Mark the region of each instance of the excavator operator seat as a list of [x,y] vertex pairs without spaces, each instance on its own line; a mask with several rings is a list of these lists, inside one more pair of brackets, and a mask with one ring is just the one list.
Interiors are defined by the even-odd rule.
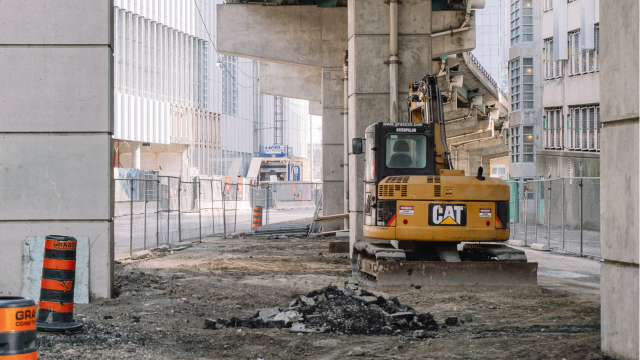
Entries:
[[388,167],[393,168],[408,168],[412,167],[413,161],[412,156],[409,154],[410,150],[409,144],[404,140],[399,140],[394,143],[393,150],[394,153],[389,160]]

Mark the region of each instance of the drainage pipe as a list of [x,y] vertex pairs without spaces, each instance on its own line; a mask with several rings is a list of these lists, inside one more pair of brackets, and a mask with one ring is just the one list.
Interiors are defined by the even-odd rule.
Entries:
[[[348,122],[348,51],[343,51],[343,68],[344,78],[343,83],[344,87],[343,96],[343,122],[344,144],[344,157],[343,161],[344,165],[344,193],[343,197],[344,207],[344,213],[349,213],[349,145]],[[344,230],[349,229],[349,218],[344,219]]]
[[397,89],[398,67],[398,0],[389,0],[390,8],[390,54],[389,58],[390,80],[390,122],[394,123],[398,121],[398,104]]

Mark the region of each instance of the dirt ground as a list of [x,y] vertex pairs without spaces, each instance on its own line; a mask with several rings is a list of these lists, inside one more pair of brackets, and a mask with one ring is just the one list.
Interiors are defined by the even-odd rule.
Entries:
[[[328,254],[328,239],[230,239],[210,238],[191,248],[162,257],[135,261],[127,260],[116,266],[116,281],[121,293],[117,298],[97,301],[89,305],[76,305],[75,317],[85,323],[84,333],[74,335],[40,334],[40,359],[334,359],[338,358],[457,359],[608,359],[600,352],[600,315],[599,274],[580,276],[564,268],[573,261],[588,261],[597,268],[597,262],[554,254],[534,255],[547,276],[539,276],[539,287],[441,289],[408,287],[387,293],[371,291],[377,295],[396,296],[403,303],[414,307],[417,312],[430,312],[441,325],[449,315],[468,320],[464,323],[439,330],[432,339],[418,339],[399,336],[353,336],[337,334],[295,334],[286,329],[225,328],[214,330],[202,328],[206,318],[250,318],[259,309],[277,306],[286,307],[296,297],[332,284],[342,288],[345,281],[351,279],[349,259],[343,254]],[[543,269],[544,258],[551,258],[550,269]]]

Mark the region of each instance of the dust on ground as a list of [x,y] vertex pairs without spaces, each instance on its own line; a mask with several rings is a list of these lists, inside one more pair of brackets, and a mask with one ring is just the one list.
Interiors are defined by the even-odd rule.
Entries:
[[417,288],[408,286],[387,293],[369,289],[376,296],[397,297],[400,302],[412,306],[417,313],[431,313],[440,326],[452,315],[466,322],[435,331],[433,338],[420,339],[406,336],[381,335],[375,336],[320,333],[299,335],[286,329],[258,329],[238,328],[204,329],[205,319],[251,318],[259,309],[277,307],[285,308],[299,296],[330,285],[343,289],[345,281],[352,280],[350,260],[345,254],[328,254],[328,239],[231,239],[209,238],[191,248],[167,256],[135,261],[128,260],[116,265],[116,282],[121,293],[117,298],[100,300],[88,305],[75,305],[76,318],[85,323],[84,333],[73,335],[39,334],[41,359],[305,359],[367,358],[424,359],[604,359],[600,349],[600,298],[598,282],[539,276],[539,287],[517,287]]

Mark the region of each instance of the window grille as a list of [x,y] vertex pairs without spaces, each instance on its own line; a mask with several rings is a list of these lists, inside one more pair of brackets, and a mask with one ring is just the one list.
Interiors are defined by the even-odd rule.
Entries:
[[509,65],[510,71],[510,85],[511,103],[512,111],[516,111],[520,109],[520,59],[511,60]]
[[545,115],[546,119],[544,128],[545,134],[545,148],[550,149],[564,149],[564,135],[565,137],[563,122],[563,118],[562,109],[558,108],[553,108],[551,109],[545,109]]
[[511,160],[512,163],[519,163],[519,156],[520,152],[519,141],[519,127],[509,128],[510,132]]
[[522,132],[523,136],[522,143],[522,162],[530,163],[534,163],[533,146],[534,142],[533,137],[533,126],[523,126],[523,130]]
[[520,42],[520,0],[511,0],[511,4],[510,9],[511,13],[510,16],[510,27],[511,47],[519,42]]

